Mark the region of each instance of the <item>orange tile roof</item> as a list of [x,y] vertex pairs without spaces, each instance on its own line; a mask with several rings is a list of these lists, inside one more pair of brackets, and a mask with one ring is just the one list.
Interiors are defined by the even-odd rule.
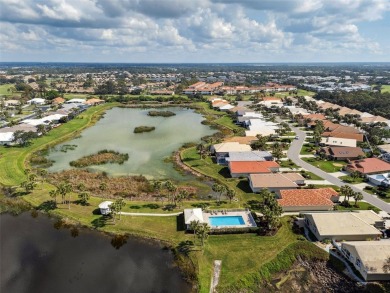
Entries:
[[338,196],[338,193],[334,189],[330,188],[320,188],[318,189],[301,189],[281,190],[280,192],[281,198],[277,200],[279,204],[283,207],[292,206],[333,206],[332,197]]
[[325,120],[326,118],[323,114],[317,113],[316,114],[312,114],[306,115],[303,116],[304,119],[310,119],[312,121],[321,120]]
[[238,173],[269,173],[273,172],[269,169],[271,168],[279,168],[280,166],[279,164],[273,161],[260,161],[262,162],[254,161],[234,161],[229,163],[229,166],[231,173],[237,174]]
[[354,161],[351,163],[347,165],[347,169],[351,171],[358,171],[364,174],[381,173],[390,171],[390,164],[377,158],[365,158],[367,159],[358,160]]
[[339,132],[336,131],[332,132],[325,132],[321,135],[324,137],[332,137],[341,138],[352,139],[356,139],[356,141],[363,142],[363,134],[359,133],[353,133]]

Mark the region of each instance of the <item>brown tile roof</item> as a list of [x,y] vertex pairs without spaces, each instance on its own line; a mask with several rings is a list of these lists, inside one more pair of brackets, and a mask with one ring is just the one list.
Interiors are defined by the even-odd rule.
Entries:
[[[295,188],[299,186],[293,181],[298,180],[304,180],[304,176],[303,178],[300,174],[294,173],[273,173],[269,174],[250,174],[250,181],[252,182],[252,186],[256,188]],[[291,179],[291,178],[295,178],[296,179]]]
[[318,189],[301,189],[281,190],[280,192],[281,198],[277,201],[282,207],[293,206],[333,206],[333,202],[332,202],[331,198],[339,195],[334,189],[330,188],[320,188]]
[[53,102],[51,103],[56,104],[61,104],[65,102],[65,101],[66,100],[61,97],[57,97],[51,101]]
[[326,132],[322,133],[322,136],[325,137],[331,137],[342,138],[351,139],[355,139],[356,141],[363,142],[364,138],[362,133],[351,133],[332,131],[334,132]]
[[231,161],[233,162],[229,162],[229,167],[231,174],[248,173],[272,173],[271,168],[279,168],[280,166],[279,164],[273,161]]
[[323,114],[317,113],[315,114],[303,115],[303,118],[306,119],[310,119],[311,121],[322,120],[320,121],[325,120],[326,120],[326,118]]
[[382,122],[386,122],[390,119],[385,118],[381,116],[375,116],[371,117],[362,117],[361,119],[362,123],[369,123]]
[[390,170],[390,164],[377,158],[365,158],[367,159],[357,160],[347,165],[347,169],[350,171],[358,171],[364,174],[371,174],[376,173],[389,172]]
[[258,139],[254,136],[247,136],[243,137],[237,136],[232,136],[234,137],[227,138],[223,141],[226,142],[238,142],[240,144],[245,144],[250,145],[251,143],[252,142],[257,140]]
[[361,148],[357,147],[327,147],[329,148],[325,148],[326,152],[330,155],[336,158],[357,158],[360,156],[364,156],[364,153]]

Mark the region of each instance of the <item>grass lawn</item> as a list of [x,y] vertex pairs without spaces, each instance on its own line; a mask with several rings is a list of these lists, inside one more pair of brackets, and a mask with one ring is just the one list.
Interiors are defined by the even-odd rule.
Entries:
[[231,118],[230,117],[226,115],[227,116],[223,116],[213,121],[216,123],[232,130],[240,130],[244,131],[245,130],[241,127],[233,123]]
[[307,179],[309,180],[323,180],[323,178],[311,172],[307,171],[304,172],[310,176],[311,177]]
[[295,163],[290,160],[283,160],[279,162],[279,165],[283,168],[293,168],[291,169],[299,168],[299,166],[295,164]]
[[344,182],[352,184],[357,184],[362,183],[364,182],[364,178],[358,177],[360,178],[353,178],[349,175],[344,175],[346,176],[342,176],[338,178],[344,181]]
[[354,201],[349,201],[350,207],[346,207],[339,205],[337,206],[337,210],[372,210],[378,213],[380,210],[380,209],[366,202],[358,202],[358,204],[356,207]]
[[317,93],[314,92],[301,89],[298,89],[298,96],[313,96]]
[[390,85],[382,85],[381,93],[386,93],[390,92]]
[[[221,288],[233,286],[242,281],[243,276],[254,282],[250,277],[259,271],[261,267],[271,261],[288,246],[297,241],[297,235],[292,232],[288,218],[283,218],[281,228],[275,236],[260,236],[256,234],[210,235],[202,252],[199,245],[190,247],[190,258],[198,264],[199,274],[200,292],[208,292],[211,278],[213,261],[217,259],[222,260],[222,269],[220,283]],[[168,242],[175,247],[186,241],[193,241],[193,235],[185,233],[180,227],[178,216],[164,217],[130,216],[122,215],[120,220],[114,223],[111,219],[107,220],[95,211],[102,198],[92,197],[89,201],[90,205],[85,206],[72,203],[69,210],[67,204],[58,204],[58,208],[53,210],[48,209],[52,213],[102,231],[122,234],[127,233],[143,237],[159,239]],[[37,188],[30,194],[23,196],[25,200],[43,210],[48,207],[48,203],[51,199],[48,194],[50,187],[46,182],[44,185],[38,184]],[[150,208],[153,203],[134,201],[127,201],[123,211],[135,212],[131,208],[136,205],[142,207],[136,211],[166,213],[166,211]],[[185,202],[183,207],[192,206],[194,202]],[[77,199],[75,193],[71,200]],[[175,212],[182,210],[178,208]]]
[[13,85],[15,84],[2,84],[4,85],[0,85],[0,96],[2,95],[7,96],[11,96],[15,94],[7,90],[10,88],[15,86]]
[[386,202],[390,203],[390,191],[380,191],[375,187],[371,188],[368,188],[370,189],[364,188],[364,192],[365,191],[371,194],[378,195],[378,198]]
[[303,158],[301,159],[320,169],[328,173],[331,173],[339,171],[345,164],[346,166],[346,162],[342,161],[331,161],[317,160],[313,158]]
[[303,144],[300,154],[303,155],[313,155],[315,152],[316,148],[313,148],[312,146],[305,144],[304,146]]
[[52,130],[46,135],[32,141],[30,145],[26,147],[0,147],[0,183],[6,185],[20,185],[26,178],[24,171],[28,157],[34,152],[47,146],[56,144],[71,137],[79,132],[84,128],[93,123],[98,119],[98,114],[102,113],[106,110],[116,105],[117,104],[111,103],[90,108],[72,120],[63,125]]
[[230,188],[236,191],[237,196],[240,201],[245,200],[254,199],[258,199],[260,195],[257,195],[251,192],[249,185],[246,179],[245,180],[241,180],[237,178],[231,178],[228,168],[225,166],[219,165],[213,162],[209,156],[204,159],[200,159],[200,157],[195,147],[194,147],[183,150],[181,153],[181,157],[184,163],[188,166],[205,175],[213,178],[222,183],[226,185]]

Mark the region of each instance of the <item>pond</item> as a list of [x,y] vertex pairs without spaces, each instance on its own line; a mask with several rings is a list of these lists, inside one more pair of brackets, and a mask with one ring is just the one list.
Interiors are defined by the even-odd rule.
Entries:
[[[175,108],[163,108],[177,114],[171,117],[151,117],[146,114],[152,109],[113,108],[107,111],[104,116],[93,126],[83,131],[80,137],[63,143],[50,150],[48,158],[55,161],[49,169],[50,173],[72,168],[69,163],[84,156],[96,153],[100,150],[107,149],[129,154],[129,160],[122,164],[110,164],[87,167],[92,171],[104,171],[113,176],[130,175],[143,175],[150,179],[162,179],[187,180],[189,176],[184,176],[174,169],[172,163],[163,161],[186,142],[199,142],[201,137],[212,134],[216,131],[200,123],[204,118],[193,110],[179,107]],[[156,130],[146,133],[133,133],[134,128],[138,126],[155,126]]]
[[117,249],[112,246],[110,237],[95,231],[80,229],[77,237],[71,237],[70,230],[63,228],[58,230],[53,227],[55,220],[50,219],[43,215],[33,218],[28,212],[17,216],[6,214],[0,215],[1,234],[0,241],[0,253],[1,257],[0,268],[0,292],[14,293],[33,292],[47,293],[90,292],[140,292],[191,292],[191,287],[182,279],[179,269],[173,265],[173,257],[169,250],[165,250],[157,244],[131,238],[127,238],[127,243]]

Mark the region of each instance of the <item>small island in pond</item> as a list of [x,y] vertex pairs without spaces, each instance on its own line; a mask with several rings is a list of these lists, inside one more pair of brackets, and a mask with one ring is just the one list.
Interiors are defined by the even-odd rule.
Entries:
[[148,114],[148,116],[157,117],[169,117],[177,115],[174,112],[170,111],[149,111]]
[[154,126],[139,126],[134,128],[134,133],[137,133],[150,132],[156,129],[155,128]]
[[86,156],[74,161],[71,161],[69,164],[73,167],[81,168],[93,165],[100,165],[109,163],[113,163],[122,164],[129,159],[129,155],[127,154],[122,154],[118,152],[111,150],[102,150],[98,152],[98,153]]

